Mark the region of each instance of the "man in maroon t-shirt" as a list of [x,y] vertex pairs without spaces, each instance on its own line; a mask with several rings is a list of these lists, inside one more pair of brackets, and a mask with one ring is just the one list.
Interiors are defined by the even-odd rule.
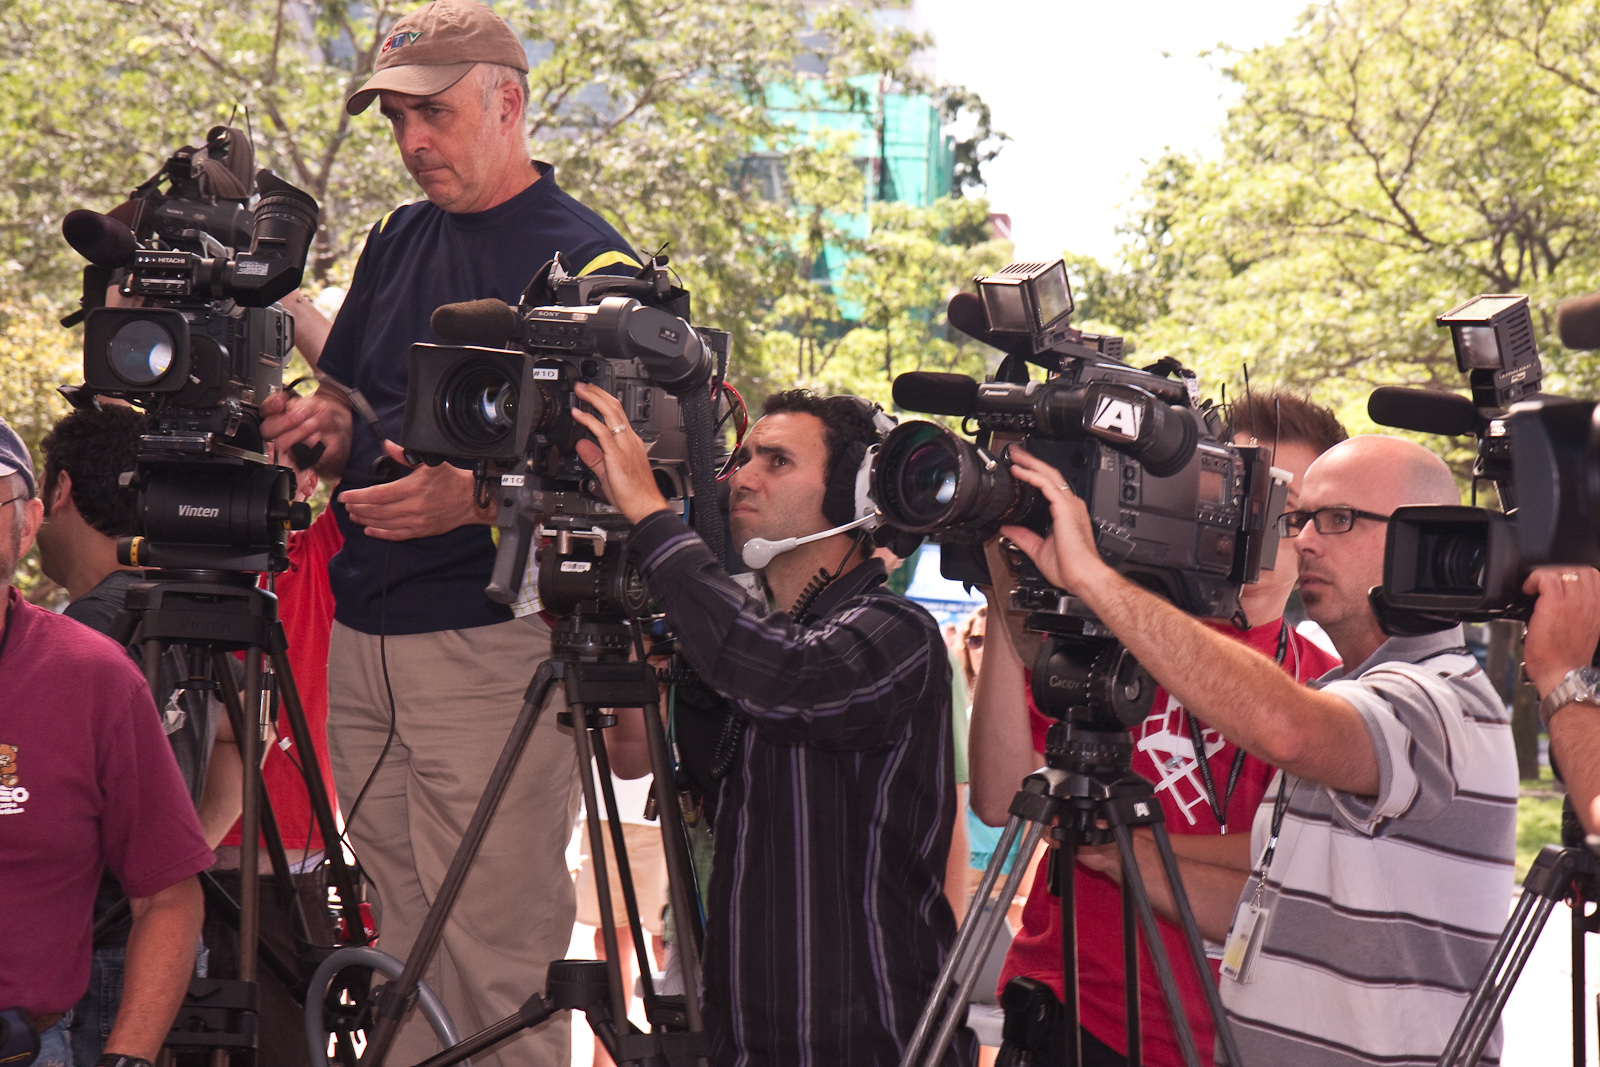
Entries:
[[93,904],[102,868],[110,865],[132,901],[133,927],[129,937],[123,1006],[99,1063],[116,1067],[146,1067],[160,1049],[189,982],[202,913],[202,897],[195,875],[213,861],[144,680],[121,646],[81,624],[28,604],[10,584],[15,565],[30,548],[42,519],[31,460],[18,436],[0,419],[0,912],[6,923],[6,964],[0,968],[0,1008],[27,1010],[42,1036],[39,1064],[69,1063],[61,1016],[76,1003],[88,983]]
[[[1131,732],[1136,745],[1131,769],[1153,783],[1176,854],[1237,873],[1241,887],[1248,874],[1250,830],[1255,810],[1264,796],[1274,769],[1242,751],[1216,731],[1202,726],[1162,689],[1158,688],[1148,717]],[[1034,707],[1018,645],[1038,641],[1010,626],[995,626],[974,692],[969,745],[972,809],[989,824],[1001,825],[1022,779],[1043,764],[1044,737],[1052,721]],[[1120,890],[1115,881],[1078,863],[1075,877],[1080,1019],[1084,1067],[1125,1067],[1127,1051]],[[1331,412],[1290,393],[1260,395],[1235,410],[1235,442],[1275,447],[1273,464],[1293,474],[1288,507],[1294,509],[1302,475],[1318,455],[1346,436]],[[1338,664],[1338,660],[1287,626],[1281,615],[1297,578],[1293,557],[1279,556],[1278,566],[1241,591],[1241,607],[1250,627],[1240,632],[1228,621],[1214,626],[1271,657],[1301,681],[1312,680]],[[1043,981],[1063,996],[1060,899],[1049,891],[1050,863],[1040,863],[999,982],[1001,987],[1019,975]],[[1141,938],[1139,975],[1143,1064],[1147,1067],[1178,1067],[1183,1061],[1151,957]],[[1160,916],[1157,921],[1201,1062],[1211,1064],[1214,1027],[1181,930]],[[1195,757],[1195,731],[1203,740],[1209,779]],[[1004,618],[1002,600],[991,590],[991,614]],[[990,552],[991,569],[999,563],[998,553]]]

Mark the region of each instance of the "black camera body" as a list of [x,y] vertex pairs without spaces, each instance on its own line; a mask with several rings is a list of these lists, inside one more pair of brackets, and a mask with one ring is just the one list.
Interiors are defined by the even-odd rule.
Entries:
[[[124,479],[138,493],[139,536],[120,548],[125,562],[145,566],[257,571],[278,570],[287,564],[287,533],[309,520],[305,506],[295,504],[293,474],[267,460],[260,431],[260,405],[279,389],[294,340],[294,319],[275,302],[299,286],[319,211],[313,198],[264,170],[255,173],[249,142],[237,129],[214,127],[203,148],[183,147],[112,214],[75,210],[63,220],[63,235],[85,258],[82,309],[63,323],[84,322],[84,386],[73,395],[74,403],[90,403],[97,394],[127,400],[147,413],[136,469]],[[113,285],[132,306],[106,306],[106,290]],[[253,191],[260,195],[253,209],[246,205]]]
[[[1093,348],[1061,321],[1073,306],[1069,295],[1013,296],[1019,275],[1051,287],[1066,285],[1065,274],[1049,265],[1022,265],[977,281],[985,291],[994,277],[1006,277],[1000,298],[985,297],[985,306],[1058,309],[1056,321],[1013,317],[1039,325],[1038,335],[993,330],[975,337],[1010,344],[1013,376],[1023,359],[1051,370],[1046,382],[999,379],[982,383],[957,375],[912,373],[896,379],[895,400],[902,408],[962,417],[977,443],[968,442],[941,424],[921,421],[902,423],[883,442],[873,472],[874,496],[890,525],[931,536],[946,547],[947,578],[985,583],[988,576],[969,564],[973,555],[949,547],[981,545],[1007,523],[1027,526],[1044,536],[1051,520],[1041,495],[1011,475],[1005,436],[1056,468],[1089,510],[1101,555],[1126,576],[1150,588],[1191,614],[1227,618],[1238,611],[1238,587],[1276,559],[1276,521],[1287,492],[1272,478],[1268,450],[1225,443],[1220,416],[1213,408],[1196,406],[1192,375],[1174,381],[1104,354],[1108,338],[1094,338]],[[1029,564],[1019,569],[1018,605],[1038,615],[1028,623],[1038,629],[1079,632],[1092,615],[1080,602],[1045,582]],[[951,322],[973,320],[952,300]]]
[[573,417],[576,382],[585,381],[617,397],[648,450],[661,494],[680,507],[697,494],[714,501],[710,383],[726,366],[728,334],[688,324],[688,293],[669,284],[663,256],[649,261],[637,276],[567,276],[558,258],[538,274],[516,308],[491,299],[443,306],[433,314],[433,330],[442,337],[483,343],[468,345],[413,345],[401,443],[416,460],[473,468],[486,489],[492,484],[499,506],[500,541],[487,596],[504,604],[516,600],[532,545],[553,538],[554,552],[540,555],[539,595],[556,610],[593,601],[629,618],[643,607],[638,585],[619,570],[622,552],[607,550],[622,541],[631,524],[598,494],[598,481],[576,453],[576,441],[591,436]]
[[[979,383],[960,375],[912,373],[895,380],[895,400],[902,408],[962,418],[973,443],[934,421],[904,422],[886,437],[872,470],[873,495],[889,524],[941,542],[945,577],[976,584],[989,582],[980,546],[1010,523],[1048,535],[1052,518],[1041,494],[1012,475],[1008,449],[1013,442],[1054,467],[1088,510],[1101,556],[1122,574],[1191,613],[1206,617],[1237,618],[1239,587],[1275,562],[1277,522],[1288,488],[1272,476],[1269,450],[1225,442],[1219,412],[1197,402],[1193,377],[1180,369],[1178,380],[1128,365],[1119,358],[1120,339],[1080,333],[1064,322],[1073,305],[1064,270],[1058,264],[1015,264],[978,282],[981,298],[961,293],[951,301],[950,322],[1009,353],[992,381]],[[1119,731],[1143,719],[1156,686],[1081,601],[1049,583],[1024,556],[1014,554],[1017,583],[1012,606],[1028,612],[1027,627],[1049,635],[1034,670],[1034,694],[1041,711],[1104,730]],[[1046,368],[1046,381],[1028,380],[1028,363]]]
[[[1493,480],[1504,510],[1428,505],[1399,508],[1390,517],[1382,586],[1371,593],[1372,606],[1386,634],[1428,633],[1457,623],[1529,619],[1535,601],[1521,590],[1532,567],[1549,563],[1600,564],[1600,548],[1594,533],[1600,526],[1600,441],[1593,404],[1554,396],[1537,396],[1542,375],[1528,299],[1520,295],[1486,294],[1465,302],[1436,320],[1451,330],[1458,368],[1469,377],[1472,399],[1452,398],[1460,411],[1460,430],[1471,430],[1479,444],[1473,477]],[[1377,422],[1406,426],[1395,414],[1403,397],[1383,389],[1369,403]],[[1439,423],[1452,421],[1449,408],[1439,407],[1438,422],[1406,428],[1449,432]],[[1436,408],[1439,398],[1422,394]],[[1380,399],[1389,401],[1379,418]]]

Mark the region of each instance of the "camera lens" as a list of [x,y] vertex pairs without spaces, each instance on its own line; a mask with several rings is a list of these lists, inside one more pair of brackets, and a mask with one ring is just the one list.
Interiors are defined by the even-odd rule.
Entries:
[[492,448],[515,430],[517,420],[518,384],[509,378],[502,367],[487,363],[470,363],[458,369],[441,391],[443,424],[465,444],[475,449]]
[[1441,591],[1476,591],[1482,589],[1486,544],[1478,530],[1441,538],[1430,548],[1432,588]]
[[903,459],[893,473],[897,499],[904,517],[916,522],[937,522],[947,515],[956,495],[960,468],[960,456],[940,434],[920,434],[919,439],[908,446]]
[[112,333],[107,346],[107,358],[111,370],[127,384],[137,387],[147,387],[158,381],[171,366],[176,345],[173,337],[166,327],[157,322],[140,318],[127,321]]
[[912,533],[928,533],[967,528],[981,537],[1024,514],[1038,495],[1011,477],[1008,467],[985,456],[973,445],[939,424],[921,421],[905,423],[891,432],[885,440],[873,472],[874,497],[890,523]]

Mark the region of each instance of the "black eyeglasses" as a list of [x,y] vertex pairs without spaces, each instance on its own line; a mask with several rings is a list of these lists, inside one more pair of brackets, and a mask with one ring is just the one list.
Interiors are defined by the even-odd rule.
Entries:
[[31,499],[31,498],[25,495],[18,495],[3,501],[0,501],[0,509],[17,501]]
[[965,640],[967,648],[974,651],[981,650],[984,645],[984,634],[978,633],[968,635]]
[[1388,516],[1343,506],[1333,506],[1311,511],[1289,511],[1279,517],[1277,526],[1280,537],[1295,537],[1301,532],[1308,522],[1313,523],[1317,532],[1325,535],[1346,533],[1352,530],[1357,519],[1366,519],[1387,523]]

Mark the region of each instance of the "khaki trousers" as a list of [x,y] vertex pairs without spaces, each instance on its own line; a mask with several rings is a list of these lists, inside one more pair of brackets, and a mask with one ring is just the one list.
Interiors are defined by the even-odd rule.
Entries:
[[[483,627],[384,638],[388,688],[377,638],[334,623],[329,652],[329,743],[341,807],[349,821],[349,840],[373,888],[380,949],[402,960],[407,957],[519,712],[528,683],[549,652],[549,627],[536,616]],[[553,690],[458,898],[424,979],[441,997],[463,1037],[510,1015],[533,993],[544,989],[548,962],[566,956],[575,916],[574,894],[564,856],[579,803],[572,739],[555,722],[565,697],[558,685]],[[473,1059],[482,1067],[569,1067],[571,1054],[568,1012]],[[417,1063],[440,1048],[421,1012],[412,1011],[388,1059],[392,1063]],[[379,762],[391,727],[390,689],[394,698],[393,739]],[[373,780],[357,810],[355,799],[371,774]]]

